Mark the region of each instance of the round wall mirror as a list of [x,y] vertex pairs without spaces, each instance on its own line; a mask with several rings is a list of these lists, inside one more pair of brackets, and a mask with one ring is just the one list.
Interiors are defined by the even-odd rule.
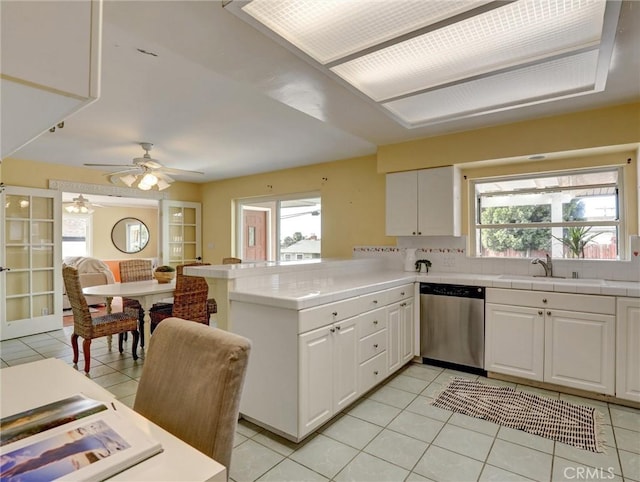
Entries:
[[149,232],[147,227],[141,220],[134,218],[123,218],[113,226],[111,234],[112,241],[115,247],[120,251],[126,253],[137,253],[144,249],[148,243],[149,239]]

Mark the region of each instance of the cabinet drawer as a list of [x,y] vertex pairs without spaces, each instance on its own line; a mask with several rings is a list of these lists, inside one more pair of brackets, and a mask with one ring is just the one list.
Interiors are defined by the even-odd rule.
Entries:
[[359,364],[385,351],[387,346],[387,330],[382,330],[359,340],[358,354],[359,356]]
[[357,296],[349,299],[333,303],[330,303],[299,311],[299,329],[298,334],[324,326],[358,315],[361,311],[361,303]]
[[486,302],[508,305],[523,306],[542,308],[546,308],[593,313],[606,314],[615,314],[615,297],[611,296],[595,295],[587,295],[539,291],[534,291],[511,289],[490,288],[486,290]]
[[414,284],[408,284],[386,290],[387,304],[391,304],[414,296]]
[[359,297],[360,301],[360,305],[363,313],[365,312],[379,308],[384,306],[388,303],[387,298],[388,297],[387,290],[383,290],[374,293],[363,295]]
[[387,327],[387,322],[386,309],[385,307],[365,313],[358,318],[358,334],[359,338],[363,338],[383,329]]
[[377,384],[385,379],[387,375],[387,353],[384,352],[369,360],[359,366],[359,392],[363,394],[364,393]]

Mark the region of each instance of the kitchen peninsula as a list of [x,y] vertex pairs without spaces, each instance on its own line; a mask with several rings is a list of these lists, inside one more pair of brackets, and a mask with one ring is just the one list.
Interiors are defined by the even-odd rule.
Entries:
[[[225,305],[217,325],[252,339],[252,362],[249,367],[240,411],[243,417],[291,440],[300,441],[419,354],[419,282],[473,285],[499,290],[504,297],[512,293],[553,300],[599,294],[613,306],[621,300],[631,301],[631,315],[616,319],[615,308],[589,325],[584,339],[600,349],[603,379],[591,384],[581,379],[582,373],[558,373],[557,367],[572,368],[572,360],[557,360],[555,367],[548,362],[545,370],[551,374],[549,381],[537,373],[528,379],[568,386],[588,387],[607,386],[591,390],[640,402],[640,374],[636,367],[638,349],[630,346],[616,356],[616,335],[637,327],[636,301],[640,294],[640,282],[535,277],[522,275],[490,275],[455,273],[437,273],[421,274],[390,268],[385,259],[364,259],[274,263],[247,263],[239,265],[188,267],[184,273],[206,277],[219,306]],[[542,316],[538,319],[530,318],[540,339],[532,340],[530,349],[540,358],[544,352],[545,335],[551,341],[553,333],[551,321],[569,319]],[[499,359],[490,369],[499,374],[503,364],[505,374],[509,373],[509,363]],[[559,332],[576,329],[570,323],[558,324]],[[579,355],[578,348],[561,352]],[[500,358],[502,354],[494,350],[492,354]]]

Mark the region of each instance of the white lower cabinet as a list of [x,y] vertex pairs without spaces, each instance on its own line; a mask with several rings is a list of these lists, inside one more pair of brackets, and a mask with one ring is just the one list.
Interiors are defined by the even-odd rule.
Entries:
[[552,309],[545,312],[545,358],[544,381],[570,387],[611,395],[615,394],[615,316]]
[[623,399],[640,402],[640,298],[617,298],[616,330],[616,396]]
[[301,440],[390,375],[388,355],[392,345],[395,359],[400,360],[392,366],[394,371],[413,358],[414,317],[413,312],[414,284],[409,284],[307,309],[296,310],[232,300],[230,304],[230,324],[232,331],[251,339],[252,349],[241,401],[240,412],[243,417],[296,442]]
[[535,308],[486,303],[485,310],[486,315],[485,332],[485,370],[502,373],[539,381],[543,381],[544,349],[544,319],[542,310]]
[[489,288],[487,292],[485,342],[485,370],[611,395],[615,394],[615,298],[607,296],[579,295],[551,292],[499,289]]
[[393,373],[413,358],[414,309],[413,298],[411,298],[391,305],[387,308],[388,330],[389,334],[388,359],[388,369],[389,373]]
[[316,428],[332,417],[336,413],[355,400],[358,395],[357,373],[358,367],[358,339],[356,333],[356,317],[299,336],[300,371],[300,428],[304,434]]

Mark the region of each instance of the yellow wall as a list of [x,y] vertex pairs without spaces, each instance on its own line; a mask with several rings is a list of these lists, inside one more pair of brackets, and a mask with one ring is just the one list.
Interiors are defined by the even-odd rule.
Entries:
[[378,150],[378,172],[390,172],[460,164],[477,161],[482,161],[588,149],[605,148],[640,142],[640,103],[636,103],[588,111],[491,127],[390,145],[380,146]]
[[[3,159],[0,180],[6,185],[47,189],[49,179],[113,186],[101,172],[96,170],[82,167],[73,167],[55,164],[11,158]],[[166,191],[169,199],[185,201],[199,202],[201,185],[193,183],[176,182]],[[135,188],[131,192],[136,193]]]
[[376,160],[375,155],[345,160],[208,183],[203,188],[203,235],[204,261],[219,263],[222,257],[233,253],[231,231],[233,211],[233,200],[242,198],[320,191],[322,199],[322,258],[351,258],[354,245],[393,245],[396,239],[385,236],[385,175],[376,173]]
[[[158,256],[158,243],[160,230],[158,223],[158,209],[154,208],[110,207],[105,206],[101,208],[96,208],[92,216],[93,232],[93,257],[105,260],[137,258],[149,258]],[[131,254],[127,254],[120,251],[115,247],[111,240],[111,232],[114,225],[121,219],[126,217],[137,218],[145,224],[149,230],[149,242],[143,250],[137,253]]]
[[[631,104],[423,139],[379,147],[378,155],[344,160],[201,184],[175,183],[167,192],[171,199],[203,203],[203,257],[206,262],[219,263],[221,258],[233,254],[233,199],[313,192],[320,192],[322,199],[322,251],[325,258],[350,258],[354,245],[395,245],[395,238],[385,236],[385,172],[435,167],[441,165],[462,164],[463,174],[470,176],[490,176],[597,165],[616,165],[631,157],[633,163],[625,168],[625,204],[630,234],[638,234],[637,151],[627,147],[619,154],[578,155],[534,163],[510,164],[489,167],[463,166],[470,162],[512,158],[542,153],[565,152],[583,149],[602,149],[640,143],[640,104]],[[48,178],[99,184],[109,184],[98,171],[7,158],[2,164],[1,179],[7,185],[47,188]],[[462,209],[466,220],[467,208],[466,202]]]

